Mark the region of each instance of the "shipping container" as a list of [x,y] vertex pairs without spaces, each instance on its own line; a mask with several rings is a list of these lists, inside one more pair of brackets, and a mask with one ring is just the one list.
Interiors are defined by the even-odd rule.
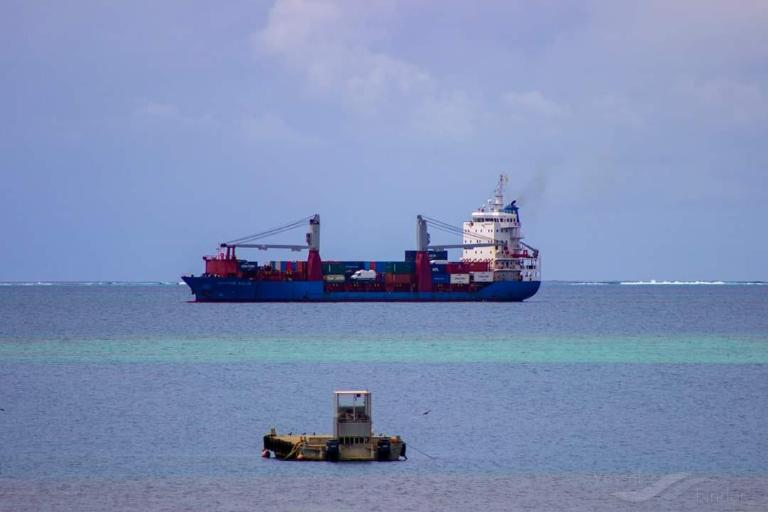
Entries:
[[494,274],[490,270],[486,272],[472,272],[472,280],[475,282],[494,282]]
[[346,271],[344,264],[336,262],[331,263],[325,262],[322,265],[322,270],[323,274],[344,274]]
[[338,265],[342,267],[347,270],[359,270],[363,268],[364,262],[360,261],[334,261],[330,264]]
[[392,262],[390,273],[391,272],[398,274],[412,274],[415,270],[415,262],[397,261],[399,262]]
[[447,274],[447,266],[444,264],[431,264],[430,266],[431,272],[433,275],[440,274]]
[[387,273],[385,276],[385,284],[410,284],[413,282],[414,278],[413,274],[406,274]]
[[466,273],[454,273],[450,275],[450,284],[469,284],[470,280],[470,275]]
[[[438,251],[436,250],[428,250],[428,256],[429,260],[447,260],[448,256],[447,254],[447,250],[442,250]],[[406,250],[405,253],[405,261],[415,262],[417,251],[413,250]]]
[[447,272],[450,274],[463,274],[469,272],[464,263],[458,262],[449,262],[447,265]]
[[329,274],[324,276],[324,280],[328,282],[344,282],[345,280],[345,275],[341,274]]
[[430,261],[437,260],[447,260],[448,258],[448,251],[446,250],[437,251],[435,250],[429,250],[428,254]]
[[239,262],[239,266],[242,271],[247,271],[249,272],[254,271],[258,269],[258,264],[257,262],[247,261],[244,260]]
[[432,276],[432,280],[433,284],[448,284],[450,283],[450,279],[449,274],[433,274]]
[[465,262],[463,263],[467,271],[472,272],[485,272],[490,270],[490,262],[486,261],[474,261],[472,262]]
[[408,261],[379,261],[371,263],[371,269],[381,273],[393,273],[400,274],[413,273],[415,270],[415,263]]

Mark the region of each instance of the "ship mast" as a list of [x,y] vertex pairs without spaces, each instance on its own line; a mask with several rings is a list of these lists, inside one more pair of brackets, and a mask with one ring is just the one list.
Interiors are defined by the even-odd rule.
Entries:
[[501,211],[504,205],[503,200],[503,196],[504,188],[508,182],[508,177],[504,174],[500,174],[498,183],[495,189],[494,201],[491,207],[491,211]]

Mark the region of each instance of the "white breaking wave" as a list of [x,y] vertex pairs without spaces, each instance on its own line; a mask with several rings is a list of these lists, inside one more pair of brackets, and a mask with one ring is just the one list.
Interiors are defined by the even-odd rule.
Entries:
[[679,286],[706,285],[752,286],[759,286],[768,285],[767,281],[704,281],[700,280],[694,281],[668,280],[655,280],[641,281],[571,281],[562,283],[572,286],[605,286],[614,285],[637,286],[656,286],[660,285]]
[[654,280],[648,281],[623,281],[618,284],[625,285],[747,285],[766,284],[762,282],[737,282],[715,281],[672,281],[664,280],[660,281]]
[[0,286],[53,286],[57,283],[49,282],[0,282]]

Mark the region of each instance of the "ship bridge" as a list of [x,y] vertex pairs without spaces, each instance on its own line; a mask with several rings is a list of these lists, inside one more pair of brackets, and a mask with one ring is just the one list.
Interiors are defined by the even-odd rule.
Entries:
[[[540,272],[538,251],[522,242],[522,237],[519,210],[515,200],[504,206],[504,190],[509,178],[501,174],[492,198],[484,205],[472,212],[470,220],[463,223],[463,242],[466,246],[462,253],[462,261],[491,261],[491,267],[495,273],[494,280],[504,280],[527,281],[539,280]],[[497,243],[493,245],[481,245],[471,246],[490,239]]]

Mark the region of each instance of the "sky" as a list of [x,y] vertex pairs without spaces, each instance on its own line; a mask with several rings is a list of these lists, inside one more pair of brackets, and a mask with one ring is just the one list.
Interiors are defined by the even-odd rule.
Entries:
[[[507,199],[518,198],[526,243],[541,249],[544,280],[768,280],[768,1],[550,1],[298,0],[209,2],[189,1],[4,1],[0,10],[0,281],[99,280],[176,280],[181,273],[201,273],[202,257],[222,242],[318,213],[322,220],[321,256],[326,259],[367,260],[402,259],[402,250],[415,248],[415,215],[424,214],[458,225],[490,196],[500,173],[508,174]],[[252,251],[239,256],[257,260],[305,257],[296,253]],[[301,229],[274,240],[281,243],[302,243]],[[433,242],[457,243],[445,234],[434,232]]]

